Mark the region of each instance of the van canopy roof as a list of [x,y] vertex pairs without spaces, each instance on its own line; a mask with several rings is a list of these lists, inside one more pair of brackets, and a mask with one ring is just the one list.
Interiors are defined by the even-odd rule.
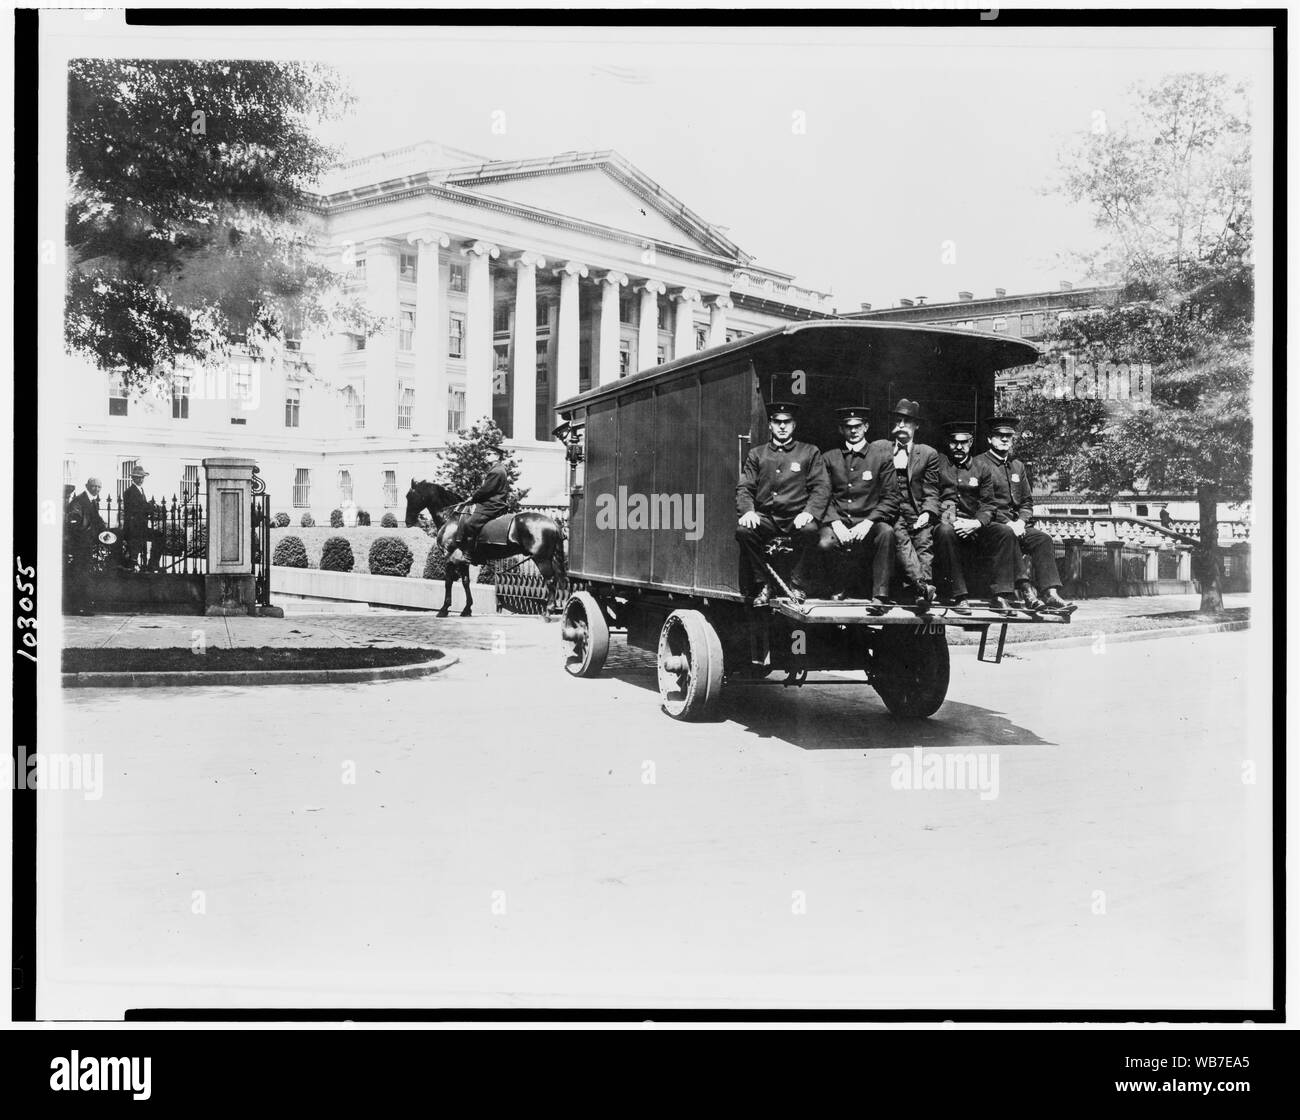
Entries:
[[1031,364],[1041,355],[1039,349],[1029,342],[981,332],[939,327],[841,320],[815,320],[795,323],[761,332],[722,346],[704,350],[599,387],[557,403],[557,411],[564,415],[593,401],[673,377],[678,372],[704,363],[730,365],[737,357],[749,359],[767,373],[804,367],[830,367],[871,372],[890,367],[939,366],[951,371],[987,375],[1006,368]]

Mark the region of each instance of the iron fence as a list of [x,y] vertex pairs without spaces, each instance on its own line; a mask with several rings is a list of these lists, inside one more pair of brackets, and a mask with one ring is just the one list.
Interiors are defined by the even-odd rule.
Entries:
[[114,567],[126,569],[146,568],[172,574],[207,574],[207,521],[203,507],[197,495],[150,501],[146,506],[143,520],[133,519],[128,527],[124,501],[115,501],[107,496],[95,502],[99,516],[118,539],[110,544],[98,543],[92,554],[92,566],[100,570]]

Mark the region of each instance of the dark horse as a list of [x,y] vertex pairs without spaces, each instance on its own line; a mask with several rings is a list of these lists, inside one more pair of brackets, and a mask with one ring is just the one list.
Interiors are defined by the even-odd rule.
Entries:
[[[483,543],[482,536],[474,549],[474,562],[520,555],[533,561],[547,583],[548,597],[544,616],[549,621],[552,610],[557,610],[560,580],[566,574],[562,531],[554,519],[541,513],[524,511],[511,515],[502,515],[510,520],[505,544]],[[457,517],[443,512],[466,501],[464,497],[433,482],[412,480],[406,499],[406,526],[417,526],[420,510],[426,510],[436,525],[436,541],[450,558],[451,542],[457,528]],[[460,615],[469,617],[472,612],[469,563],[454,563],[449,558],[445,565],[445,598],[437,616],[446,617],[449,612],[453,584],[460,579],[465,592],[466,604]]]

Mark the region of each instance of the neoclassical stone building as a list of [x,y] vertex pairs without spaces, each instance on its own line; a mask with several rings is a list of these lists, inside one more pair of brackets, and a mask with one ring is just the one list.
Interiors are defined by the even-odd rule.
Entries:
[[261,362],[235,361],[226,368],[177,376],[169,394],[128,400],[113,379],[71,362],[64,479],[79,484],[91,473],[102,476],[110,493],[138,461],[150,471],[149,493],[170,496],[195,481],[204,456],[234,453],[257,459],[276,510],[322,517],[349,501],[377,517],[400,507],[410,476],[430,477],[449,434],[487,415],[497,420],[522,460],[530,502],[564,501],[562,451],[551,438],[557,400],[650,366],[785,322],[834,314],[828,294],[795,286],[787,274],[760,267],[724,234],[613,151],[571,152],[534,160],[492,161],[434,143],[425,143],[340,165],[321,182],[308,217],[339,271],[391,327],[374,336],[291,337],[282,357]]

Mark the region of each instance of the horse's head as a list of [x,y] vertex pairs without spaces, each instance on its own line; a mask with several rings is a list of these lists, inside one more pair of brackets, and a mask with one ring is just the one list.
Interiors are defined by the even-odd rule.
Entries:
[[426,510],[435,521],[440,520],[439,511],[464,501],[463,496],[440,485],[429,481],[417,481],[412,478],[411,485],[406,496],[406,506],[405,523],[407,527],[417,526],[420,510]]

